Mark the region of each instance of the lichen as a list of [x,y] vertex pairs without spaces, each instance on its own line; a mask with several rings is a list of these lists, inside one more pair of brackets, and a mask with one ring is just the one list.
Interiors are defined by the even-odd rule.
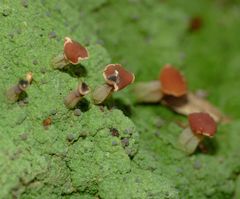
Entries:
[[[182,3],[176,0],[165,2],[154,0],[133,0],[129,1],[97,0],[85,1],[81,0],[63,1],[52,0],[20,1],[1,0],[0,5],[1,44],[0,53],[1,72],[0,97],[1,110],[0,115],[0,198],[105,198],[211,198],[215,199],[238,197],[240,165],[239,148],[239,95],[237,91],[240,85],[238,80],[239,60],[238,56],[239,46],[237,40],[239,33],[239,3],[212,2],[207,1]],[[173,63],[185,73],[190,89],[202,88],[210,94],[210,100],[234,119],[227,125],[220,125],[216,137],[205,142],[209,152],[205,154],[199,151],[191,156],[186,156],[178,147],[177,138],[182,130],[176,123],[186,123],[186,119],[159,105],[141,105],[135,104],[131,86],[113,96],[105,107],[93,105],[90,94],[77,108],[81,111],[80,115],[74,114],[74,110],[67,110],[63,103],[64,98],[82,79],[93,89],[103,83],[102,70],[110,62],[121,63],[136,75],[136,82],[157,79],[160,68],[166,63]],[[62,51],[64,36],[69,36],[87,47],[91,57],[80,65],[63,70],[54,70],[51,66],[51,58]],[[7,103],[5,92],[29,71],[33,72],[34,81],[27,91],[27,98],[12,104]],[[203,28],[195,33],[187,32],[189,19],[194,15],[203,17]],[[51,124],[43,127],[43,121],[47,118],[51,118]]]

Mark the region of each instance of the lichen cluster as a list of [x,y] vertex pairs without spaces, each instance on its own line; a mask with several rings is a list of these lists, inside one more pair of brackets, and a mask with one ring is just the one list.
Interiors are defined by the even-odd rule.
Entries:
[[[239,4],[220,1],[184,5],[176,0],[172,0],[167,3],[155,0],[133,0],[129,1],[97,0],[86,1],[82,0],[61,1],[53,0],[24,0],[18,1],[0,0],[0,42],[1,79],[0,90],[0,186],[0,198],[102,198],[106,199],[119,198],[213,198],[217,199],[239,197],[240,190],[239,181],[240,166],[239,143],[240,136],[238,132],[240,126],[239,115],[239,94],[235,91],[239,88],[238,73],[240,60],[238,54],[239,46],[237,40],[239,33]],[[232,124],[220,126],[215,139],[205,144],[209,150],[207,154],[199,152],[190,157],[177,148],[177,138],[182,130],[177,124],[187,120],[160,106],[140,106],[134,104],[134,97],[130,88],[115,94],[108,108],[92,105],[90,97],[86,97],[85,105],[78,107],[77,111],[66,109],[63,103],[64,97],[75,88],[80,80],[86,80],[90,87],[94,88],[103,83],[102,71],[108,63],[120,62],[135,73],[138,81],[155,79],[162,65],[170,62],[181,67],[187,77],[192,89],[203,88],[210,93],[210,100],[233,118]],[[50,60],[62,50],[64,36],[71,36],[88,48],[91,59],[84,61],[85,72],[76,70],[66,71],[53,70],[50,65]],[[6,103],[5,91],[29,71],[34,73],[34,81],[28,89],[27,98],[14,104]],[[195,34],[187,32],[189,18],[195,14],[203,16],[203,28]],[[44,126],[43,121],[51,117],[50,125]]]

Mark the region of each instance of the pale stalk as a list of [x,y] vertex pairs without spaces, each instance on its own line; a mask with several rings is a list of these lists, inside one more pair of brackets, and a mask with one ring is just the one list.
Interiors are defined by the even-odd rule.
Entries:
[[113,87],[108,85],[109,84],[106,84],[102,85],[94,90],[93,95],[92,93],[93,100],[95,104],[100,104],[104,102],[111,94],[113,91]]
[[61,69],[65,67],[65,66],[69,64],[69,61],[65,59],[64,54],[62,53],[56,56],[52,59],[52,67],[55,69]]
[[74,108],[77,104],[82,98],[84,96],[80,95],[77,91],[71,91],[67,97],[65,98],[64,103],[66,107],[70,109]]
[[203,136],[194,134],[189,126],[188,128],[184,129],[182,133],[180,134],[179,139],[180,140],[178,140],[182,150],[186,152],[187,154],[191,154],[194,153],[194,152],[203,138]]
[[137,102],[150,103],[155,103],[160,102],[163,96],[163,94],[161,91],[161,86],[160,81],[156,80],[157,81],[153,81],[141,83],[136,84],[135,89],[134,87],[134,91],[136,98]]

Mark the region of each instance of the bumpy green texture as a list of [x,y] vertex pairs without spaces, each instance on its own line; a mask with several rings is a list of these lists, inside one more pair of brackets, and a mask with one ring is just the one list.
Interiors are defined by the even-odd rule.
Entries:
[[[0,198],[45,198],[88,199],[95,198],[112,199],[117,198],[154,199],[164,198],[223,199],[240,197],[240,133],[240,108],[239,103],[240,97],[238,92],[240,85],[239,77],[240,63],[239,53],[240,49],[240,4],[236,1],[193,1],[125,0],[121,1],[107,0],[59,0],[0,0],[0,40],[0,62],[1,66],[0,79],[0,109]],[[106,107],[93,106],[90,95],[79,107],[82,111],[80,116],[76,116],[73,110],[68,110],[64,107],[63,98],[82,80],[86,81],[92,89],[103,83],[102,71],[106,64],[119,61],[136,74],[136,82],[157,79],[160,68],[166,63],[173,63],[185,73],[190,89],[195,90],[199,88],[206,90],[210,94],[209,99],[223,111],[232,117],[233,121],[227,125],[220,125],[216,137],[205,143],[209,151],[206,155],[198,150],[193,156],[187,156],[179,150],[177,139],[182,130],[175,122],[187,123],[186,118],[175,114],[166,108],[159,105],[136,105],[131,87],[115,94]],[[50,61],[53,56],[62,52],[64,36],[69,36],[87,46],[90,53],[90,59],[82,62],[82,66],[72,67],[68,70],[57,71],[51,68]],[[8,104],[4,93],[30,70],[34,75],[33,84],[27,89],[27,98],[14,104]],[[201,16],[204,24],[200,30],[192,33],[188,31],[189,19],[193,16]],[[43,127],[43,120],[50,117],[53,123],[47,127]],[[117,129],[119,136],[112,136]]]

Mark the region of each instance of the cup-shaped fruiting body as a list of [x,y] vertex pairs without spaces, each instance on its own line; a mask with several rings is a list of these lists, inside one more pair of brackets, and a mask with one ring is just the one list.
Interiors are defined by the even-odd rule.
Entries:
[[19,100],[20,97],[23,92],[25,92],[28,87],[32,82],[32,74],[33,73],[29,72],[24,79],[19,80],[19,82],[18,83],[7,90],[6,95],[7,99],[9,103],[13,103]]
[[159,80],[152,81],[144,83],[138,83],[135,87],[134,91],[138,102],[156,103],[161,101],[164,96],[168,95],[177,97],[181,97],[187,93],[187,85],[184,77],[179,70],[175,68],[169,64],[166,64],[161,71]]
[[189,125],[190,126],[183,130],[183,131],[179,137],[179,142],[181,146],[181,147],[187,154],[191,154],[195,151],[199,144],[204,138],[205,137],[212,137],[215,135],[217,128],[216,122],[214,120],[208,113],[200,112],[198,113],[193,113],[188,116]]
[[54,69],[61,69],[71,63],[71,64],[75,65],[79,64],[82,60],[85,60],[89,58],[89,54],[87,49],[78,42],[71,39],[72,38],[66,37],[65,38],[64,44],[64,48],[63,52],[52,59],[52,65]]
[[83,82],[81,82],[78,86],[76,90],[71,91],[68,95],[64,100],[64,103],[67,108],[72,109],[76,106],[78,102],[82,100],[82,98],[90,92],[90,90],[87,84]]
[[106,66],[104,70],[103,75],[104,78],[106,83],[102,85],[95,89],[92,96],[95,104],[100,104],[104,102],[112,93],[112,92],[116,92],[123,89],[129,85],[130,84],[134,82],[135,77],[133,73],[129,72],[120,64],[110,64]]
[[187,85],[184,77],[179,70],[173,67],[169,64],[168,64],[164,66],[164,67],[161,71],[160,75],[161,89],[165,96],[166,95],[170,95],[176,97],[180,97],[186,94],[187,92]]

